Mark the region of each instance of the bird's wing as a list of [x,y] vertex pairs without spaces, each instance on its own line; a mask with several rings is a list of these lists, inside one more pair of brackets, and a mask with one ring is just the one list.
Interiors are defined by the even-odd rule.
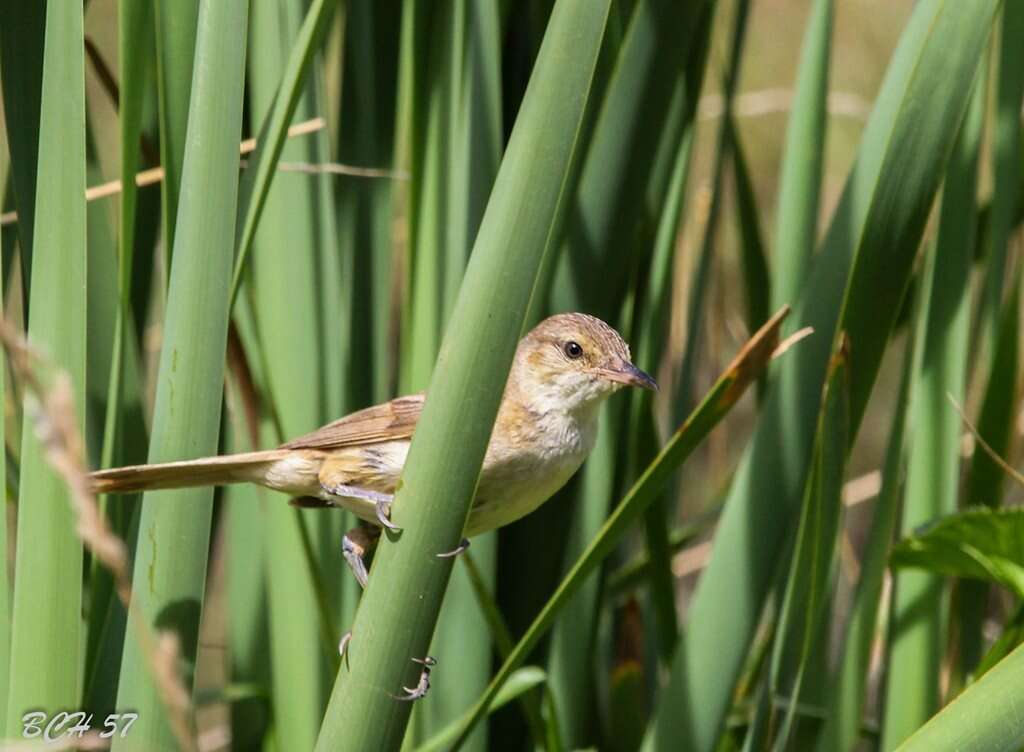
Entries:
[[358,445],[378,443],[411,438],[422,410],[425,395],[421,393],[395,399],[348,415],[307,434],[294,439],[282,445],[282,449],[308,449],[329,450]]

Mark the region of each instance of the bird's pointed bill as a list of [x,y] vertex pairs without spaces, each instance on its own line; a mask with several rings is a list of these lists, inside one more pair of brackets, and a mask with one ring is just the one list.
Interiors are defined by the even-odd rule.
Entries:
[[615,369],[609,369],[602,371],[602,375],[608,380],[630,386],[634,386],[653,391],[658,391],[658,386],[654,379],[649,375],[631,363],[625,362]]

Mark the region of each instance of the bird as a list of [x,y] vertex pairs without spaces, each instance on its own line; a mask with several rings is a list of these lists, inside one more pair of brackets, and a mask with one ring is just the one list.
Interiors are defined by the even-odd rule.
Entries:
[[[632,362],[629,346],[616,330],[597,317],[582,313],[562,313],[548,317],[531,329],[517,345],[481,470],[462,545],[445,556],[460,552],[472,537],[521,519],[554,495],[580,467],[596,442],[599,407],[607,398],[627,385],[657,391],[656,381]],[[382,527],[399,530],[390,520],[390,507],[426,397],[420,392],[360,410],[269,450],[101,470],[89,474],[94,492],[108,494],[251,482],[289,495],[299,507],[341,507],[355,514],[364,524],[344,535],[342,553],[361,586],[367,583],[366,557],[375,545]]]

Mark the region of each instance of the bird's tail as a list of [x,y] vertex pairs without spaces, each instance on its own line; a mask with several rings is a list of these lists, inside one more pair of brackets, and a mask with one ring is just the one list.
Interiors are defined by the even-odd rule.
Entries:
[[261,482],[275,463],[284,458],[288,450],[270,450],[167,463],[130,466],[99,471],[89,474],[94,492],[99,494],[128,493],[150,490],[170,489],[227,484],[250,481]]

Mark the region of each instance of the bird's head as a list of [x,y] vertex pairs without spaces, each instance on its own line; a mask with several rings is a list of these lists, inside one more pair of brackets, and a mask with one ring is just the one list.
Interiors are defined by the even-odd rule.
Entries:
[[520,395],[528,401],[533,409],[544,412],[555,409],[576,413],[594,407],[623,386],[634,386],[654,390],[658,389],[655,381],[632,363],[628,345],[616,331],[598,318],[580,313],[566,313],[552,316],[539,323],[519,342],[512,371]]

